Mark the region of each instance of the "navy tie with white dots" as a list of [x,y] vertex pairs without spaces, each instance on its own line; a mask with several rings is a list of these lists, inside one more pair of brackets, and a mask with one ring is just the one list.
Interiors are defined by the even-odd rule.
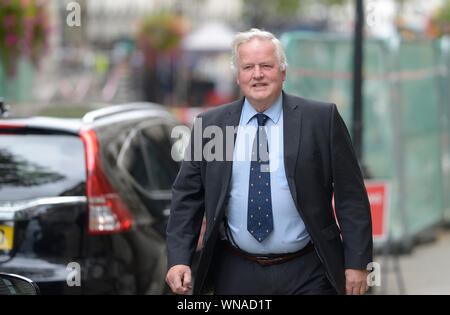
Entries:
[[250,170],[248,207],[247,228],[249,232],[253,235],[258,242],[262,242],[273,230],[272,204],[271,197],[268,145],[267,136],[264,126],[268,117],[264,114],[259,113],[255,115],[258,121],[258,127],[252,149],[252,156]]

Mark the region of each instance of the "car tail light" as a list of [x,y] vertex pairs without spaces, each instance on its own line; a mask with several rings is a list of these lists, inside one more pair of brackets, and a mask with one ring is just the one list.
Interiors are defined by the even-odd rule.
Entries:
[[23,124],[21,124],[10,122],[0,121],[0,130],[5,130],[12,131],[26,128],[27,126]]
[[83,140],[85,146],[85,150],[87,173],[87,178],[86,187],[88,202],[88,234],[105,234],[125,231],[131,229],[134,225],[134,219],[129,210],[111,184],[103,171],[96,133],[91,129],[84,129],[80,132],[80,136]]

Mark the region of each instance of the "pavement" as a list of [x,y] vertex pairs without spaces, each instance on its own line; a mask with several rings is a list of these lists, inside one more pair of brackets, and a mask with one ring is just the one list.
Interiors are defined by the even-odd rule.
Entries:
[[450,273],[448,269],[450,265],[450,228],[442,228],[437,231],[436,239],[431,242],[415,245],[411,254],[400,255],[397,260],[392,256],[375,256],[374,261],[380,263],[381,286],[373,288],[372,294],[405,295],[450,295]]

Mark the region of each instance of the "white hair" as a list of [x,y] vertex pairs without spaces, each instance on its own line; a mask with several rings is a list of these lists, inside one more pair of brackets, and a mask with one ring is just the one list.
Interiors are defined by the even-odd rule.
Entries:
[[255,28],[253,28],[246,32],[241,32],[237,33],[232,43],[231,67],[234,73],[237,74],[239,53],[238,50],[240,45],[244,43],[248,42],[255,38],[262,40],[270,40],[274,45],[280,66],[280,71],[285,71],[287,68],[287,60],[284,49],[280,41],[271,33],[267,31],[262,30]]

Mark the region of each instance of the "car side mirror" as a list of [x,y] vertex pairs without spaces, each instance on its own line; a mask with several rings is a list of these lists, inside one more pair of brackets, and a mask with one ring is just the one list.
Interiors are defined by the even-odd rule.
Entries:
[[36,283],[29,279],[18,275],[5,273],[0,273],[0,295],[40,295],[39,287],[36,284]]

